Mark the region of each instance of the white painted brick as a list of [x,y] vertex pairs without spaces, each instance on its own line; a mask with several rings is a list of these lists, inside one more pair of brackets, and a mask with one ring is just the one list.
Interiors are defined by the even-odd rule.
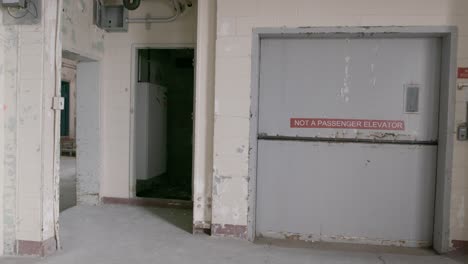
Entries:
[[445,14],[450,11],[450,6],[442,0],[412,0],[408,1],[402,0],[394,0],[390,1],[384,0],[354,0],[350,1],[336,0],[329,0],[325,1],[315,0],[299,0],[300,11],[300,15],[303,16],[319,14],[323,15],[327,14],[344,15],[396,15],[432,15]]
[[20,78],[23,79],[42,79],[43,74],[42,73],[43,64],[42,61],[42,53],[39,52],[35,54],[28,54],[30,55],[25,54],[20,56]]
[[468,169],[467,169],[465,164],[462,164],[462,159],[466,163],[467,156],[466,155],[462,157],[460,157],[460,160],[454,160],[454,164],[452,182],[452,191],[453,195],[467,195],[468,198],[468,193],[464,193],[465,190],[468,189]]
[[306,27],[329,26],[361,26],[361,16],[348,16],[342,15],[344,16],[307,16],[285,17],[280,17],[276,20],[280,26],[289,27]]
[[214,176],[218,175],[219,176],[227,176],[235,178],[238,177],[246,177],[248,174],[248,156],[246,153],[242,154],[232,154],[220,153],[216,152],[214,158]]
[[[221,157],[221,159],[224,154],[229,155],[235,155],[242,156],[242,159],[246,158],[245,154],[248,154],[249,143],[249,139],[248,139],[244,137],[231,137],[226,139],[226,138],[215,137],[214,140],[214,144],[221,147],[216,149],[216,156]],[[239,164],[233,164],[237,166]]]
[[457,26],[458,28],[458,32],[459,36],[468,36],[468,15],[463,15],[465,16],[450,16],[446,19],[448,20],[447,23],[449,25]]
[[376,1],[362,0],[347,1],[337,0],[329,0],[325,1],[315,0],[298,0],[298,6],[300,6],[299,12],[299,16],[329,15],[348,15],[367,14],[371,14],[376,12],[372,6],[377,5]]
[[447,3],[449,11],[450,14],[461,15],[468,15],[468,1],[464,0],[444,0],[445,3]]
[[468,59],[468,37],[459,37],[458,50],[458,58]]
[[[459,101],[458,99],[455,105],[455,122],[458,126],[458,124],[466,122],[467,106],[467,104],[463,97]],[[463,93],[465,92],[464,90]]]
[[[219,140],[233,138],[243,138],[248,139],[250,135],[249,136],[249,131],[250,121],[248,118],[236,117],[223,116],[215,115],[215,135]],[[222,146],[216,146],[216,149]]]
[[[236,145],[243,141],[247,142],[249,127],[248,118],[242,121],[226,116],[241,113],[246,113],[250,105],[247,93],[241,96],[236,89],[250,89],[249,78],[244,78],[245,72],[240,72],[226,66],[232,57],[246,57],[245,63],[250,64],[250,37],[254,27],[278,27],[323,26],[380,26],[397,25],[406,26],[429,25],[458,25],[460,38],[458,58],[458,64],[468,66],[468,16],[468,0],[355,0],[351,1],[337,0],[322,1],[318,0],[293,0],[289,1],[273,0],[241,1],[219,0],[218,5],[218,11],[219,19],[226,18],[231,22],[232,17],[236,17],[236,33],[239,38],[231,37],[225,39],[225,34],[232,34],[233,30],[226,30],[218,34],[216,97],[218,105],[215,127],[215,152],[230,157],[223,160],[215,157],[215,167],[219,166],[229,172],[240,174],[245,170],[246,160],[243,165],[232,152]],[[465,143],[455,141],[453,178],[455,186],[452,199],[468,195],[468,190],[465,186],[467,169],[465,160],[468,149]],[[224,196],[220,196],[218,201],[214,199],[213,218],[215,223],[231,223],[235,222],[230,215],[229,206],[245,205],[247,203],[235,202],[238,196],[228,199]],[[457,213],[452,207],[451,222],[452,226],[457,225],[452,231],[452,237],[468,239],[468,216],[455,223],[454,219],[461,213],[468,215],[468,205],[467,208],[457,208]],[[466,111],[464,107],[465,95],[457,90],[456,121],[462,123]],[[230,185],[228,179],[222,185],[238,191],[249,186],[245,181]],[[231,163],[242,167],[245,169],[236,169]],[[236,122],[243,123],[238,125],[232,125]],[[460,221],[467,224],[461,226]],[[245,100],[244,104],[237,101]],[[453,235],[454,230],[458,235]],[[246,213],[242,217],[246,218]]]
[[258,0],[258,13],[255,15],[262,16],[280,17],[283,16],[299,16],[299,10],[301,7],[298,0],[289,0],[286,2],[282,0]]
[[426,16],[402,15],[398,16],[394,15],[365,15],[367,16],[362,16],[361,21],[361,26],[413,26],[436,25],[447,25],[451,24],[449,17],[445,16],[435,16],[437,15],[430,16]]
[[221,17],[218,19],[217,26],[217,35],[223,37],[236,35],[236,18],[234,17]]
[[226,37],[217,39],[216,48],[216,58],[231,57],[249,57],[251,53],[251,39],[248,37],[235,37],[237,38],[229,37]]
[[18,207],[17,224],[18,222],[17,231],[17,239],[20,240],[41,241],[42,238],[41,233],[42,228],[41,225],[41,198],[23,198],[23,199],[19,201],[20,206]]
[[456,141],[454,145],[453,169],[456,169],[457,171],[453,173],[453,178],[460,177],[466,177],[468,176],[463,173],[468,172],[468,170],[464,170],[468,168],[468,142],[462,142]]
[[250,58],[227,58],[223,59],[219,59],[216,64],[216,84],[219,88],[216,94],[216,99],[218,107],[216,109],[216,114],[231,116],[238,116],[248,118],[250,114],[250,82],[251,84],[250,75],[250,66],[251,62]]
[[213,210],[213,223],[237,225],[247,225],[247,202],[248,188],[247,179],[243,178],[215,178],[214,184]]
[[[25,48],[21,50],[22,53],[27,52],[29,48],[26,46],[25,45],[37,44],[41,44],[42,46],[44,36],[42,32],[25,32],[21,34],[20,39],[20,45]],[[41,50],[35,50],[36,53]]]
[[270,27],[279,27],[282,25],[281,24],[278,17],[266,16],[257,16],[253,17],[238,17],[237,20],[237,35],[240,36],[251,36],[252,34],[253,28]]
[[258,5],[257,0],[218,0],[217,9],[218,7],[218,17],[230,17],[235,16],[239,17],[244,16],[255,16],[258,11]]

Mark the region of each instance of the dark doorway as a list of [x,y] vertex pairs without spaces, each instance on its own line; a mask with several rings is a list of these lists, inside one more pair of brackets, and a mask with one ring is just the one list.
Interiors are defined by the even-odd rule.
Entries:
[[62,81],[61,84],[61,94],[64,99],[64,109],[62,110],[61,117],[61,121],[60,126],[61,130],[61,137],[64,137],[69,136],[70,126],[70,84],[71,83]]
[[135,94],[136,98],[135,111],[135,137],[137,192],[137,197],[185,200],[192,200],[192,151],[194,83],[194,49],[139,49],[138,54],[138,81]]

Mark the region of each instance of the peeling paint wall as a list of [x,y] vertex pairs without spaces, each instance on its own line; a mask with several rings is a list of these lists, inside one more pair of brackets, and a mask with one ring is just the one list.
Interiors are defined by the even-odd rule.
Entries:
[[[168,47],[176,45],[193,45],[196,41],[196,14],[197,6],[195,1],[192,9],[174,22],[148,25],[144,24],[130,24],[127,32],[106,34],[104,45],[104,56],[102,62],[102,95],[101,99],[102,113],[102,152],[103,161],[101,185],[101,196],[127,198],[131,197],[135,190],[130,190],[134,180],[130,176],[130,163],[131,159],[130,142],[130,132],[131,116],[134,110],[131,105],[131,89],[133,85],[131,78],[134,68],[134,61],[132,61],[132,51],[137,46],[144,47],[145,45],[152,46]],[[168,1],[142,1],[141,6],[136,10],[130,12],[130,17],[169,16],[172,11]]]
[[[380,26],[399,25],[404,26],[433,25],[455,25],[459,26],[458,64],[462,67],[468,67],[468,2],[464,0],[447,0],[375,1],[371,0],[355,1],[334,0],[330,1],[308,0],[293,0],[289,1],[275,0],[217,0],[217,24],[215,104],[213,200],[212,222],[217,226],[247,226],[248,170],[249,129],[251,53],[251,41],[252,29],[256,27],[299,27],[322,26]],[[455,145],[451,221],[451,239],[468,240],[468,144],[456,141]],[[457,91],[456,118],[457,125],[465,120],[467,91]]]
[[55,232],[55,226],[54,207],[56,203],[55,194],[54,149],[54,112],[51,108],[52,104],[52,98],[55,94],[55,39],[57,10],[56,2],[47,2],[47,7],[42,9],[44,15],[40,24],[27,26],[0,26],[0,34],[3,44],[2,70],[4,73],[2,85],[4,94],[3,112],[5,120],[4,125],[4,149],[3,208],[3,221],[4,250],[7,255],[16,254],[16,244],[18,240],[41,241],[53,237]]

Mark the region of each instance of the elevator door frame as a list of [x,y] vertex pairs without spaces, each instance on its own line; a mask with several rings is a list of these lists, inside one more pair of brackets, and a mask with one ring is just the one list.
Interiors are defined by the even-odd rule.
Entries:
[[453,145],[454,136],[453,134],[456,87],[457,47],[457,28],[453,26],[410,26],[406,27],[318,27],[296,28],[257,28],[253,30],[252,41],[251,97],[250,143],[249,164],[249,197],[248,224],[247,228],[249,240],[254,241],[256,237],[256,191],[258,132],[259,92],[260,54],[261,40],[267,38],[378,38],[437,37],[442,39],[442,56],[439,113],[439,146],[437,156],[436,189],[434,225],[433,248],[439,253],[447,253],[450,248],[450,210]]

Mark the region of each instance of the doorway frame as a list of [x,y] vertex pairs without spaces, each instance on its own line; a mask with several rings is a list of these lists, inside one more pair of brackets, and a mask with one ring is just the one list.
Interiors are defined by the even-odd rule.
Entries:
[[[141,49],[193,49],[194,51],[194,100],[195,103],[195,96],[198,88],[196,85],[196,65],[195,61],[196,57],[196,43],[174,43],[170,44],[158,43],[153,43],[151,44],[133,44],[131,48],[131,61],[130,96],[130,122],[129,145],[130,154],[129,175],[129,198],[139,198],[136,194],[136,168],[135,164],[136,162],[135,158],[136,154],[135,149],[135,99],[136,101],[135,92],[137,83],[138,69],[138,50]],[[196,116],[196,103],[193,104],[193,127],[197,119],[198,118],[204,118]],[[196,143],[195,129],[192,134],[193,143],[192,146],[192,153],[194,153],[194,147]],[[195,154],[192,157],[192,190],[194,185],[193,176],[193,166],[195,159]]]
[[252,49],[251,90],[251,110],[249,143],[250,147],[248,171],[249,176],[248,197],[248,216],[247,231],[249,240],[254,241],[256,237],[256,188],[258,148],[259,93],[261,40],[265,38],[327,38],[360,37],[365,38],[388,37],[396,38],[415,37],[437,37],[442,39],[442,50],[441,83],[439,105],[439,134],[437,159],[433,243],[433,248],[439,253],[447,253],[450,248],[450,206],[453,151],[454,139],[453,131],[455,123],[455,114],[456,86],[458,31],[456,26],[407,26],[399,27],[387,26],[383,27],[375,26],[371,27],[318,27],[296,28],[254,28],[252,36]]

